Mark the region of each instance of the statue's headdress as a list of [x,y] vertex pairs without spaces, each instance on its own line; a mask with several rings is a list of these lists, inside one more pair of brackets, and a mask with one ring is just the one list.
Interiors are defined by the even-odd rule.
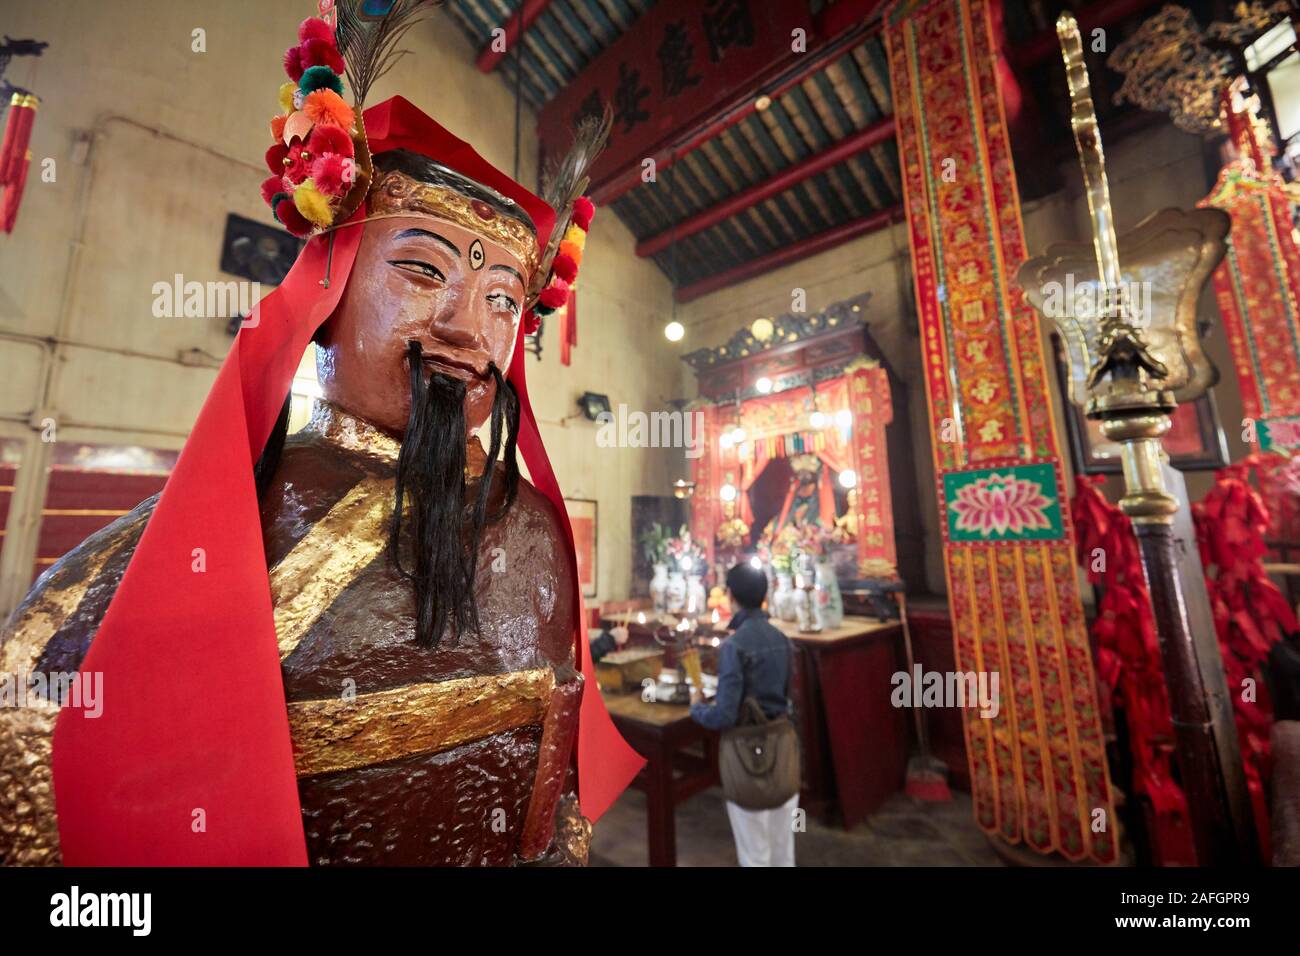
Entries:
[[[264,157],[271,175],[262,183],[261,192],[277,221],[294,235],[305,236],[346,223],[368,198],[388,203],[388,212],[396,213],[397,200],[420,190],[403,184],[399,176],[376,176],[363,107],[371,87],[406,51],[397,47],[408,30],[439,5],[440,0],[395,0],[384,14],[366,13],[366,0],[340,0],[335,7],[325,0],[325,17],[304,19],[298,28],[297,43],[286,50],[282,63],[290,79],[279,88],[280,113],[271,119],[272,143]],[[589,184],[589,170],[607,142],[611,120],[608,111],[599,118],[588,117],[579,124],[571,150],[547,171],[542,197],[555,213],[556,226],[532,253],[511,249],[529,269],[530,281],[525,302],[524,332],[535,333],[541,319],[567,304],[576,279],[595,206],[583,194]],[[455,202],[445,202],[438,208],[421,210],[438,216],[451,211]],[[354,94],[351,107],[344,99],[345,81]]]
[[[337,30],[324,20],[307,20],[284,60],[294,85],[273,128],[282,147],[280,183],[264,183],[264,192],[283,225],[309,223],[307,244],[283,282],[260,301],[234,342],[85,658],[82,672],[101,674],[110,700],[97,720],[65,707],[55,727],[52,762],[63,859],[68,865],[304,865],[306,852],[252,464],[261,455],[308,342],[337,307],[359,249],[368,196],[372,215],[415,214],[418,196],[377,195],[375,156],[403,150],[425,157],[519,208],[531,224],[537,262],[529,297],[544,309],[548,290],[576,268],[582,249],[572,229],[584,230],[592,211],[580,199],[603,125],[592,126],[548,183],[547,203],[487,163],[470,147],[400,96],[361,111],[369,86],[392,65],[402,34],[434,4],[428,0],[395,0],[383,16],[365,14],[366,0],[319,0],[322,13],[337,15]],[[582,614],[574,648],[586,680],[577,733],[578,790],[583,813],[595,820],[633,778],[643,762],[618,735],[597,692]],[[575,552],[566,509],[527,394],[522,322],[508,374],[520,401],[519,449],[533,485],[550,499],[558,513],[573,580],[577,581]],[[350,146],[356,177],[348,189],[334,180]],[[357,100],[352,108],[343,103],[338,85],[345,74]],[[203,808],[210,833],[192,829],[195,808]],[[193,570],[195,548],[207,554],[204,573]]]

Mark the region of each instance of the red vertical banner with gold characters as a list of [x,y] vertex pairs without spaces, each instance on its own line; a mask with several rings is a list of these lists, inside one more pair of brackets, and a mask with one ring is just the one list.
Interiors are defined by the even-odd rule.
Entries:
[[1037,319],[1011,285],[1015,269],[1027,258],[1010,145],[997,79],[1000,33],[994,0],[901,0],[886,12],[886,34],[920,324],[957,670],[998,676],[996,706],[963,710],[976,820],[1008,843],[1074,860],[1115,861],[1118,837],[1097,701],[1096,682],[1074,564],[1074,545]]
[[865,578],[897,579],[897,561],[885,429],[894,417],[887,372],[877,361],[860,358],[845,369],[849,385],[849,406],[853,416],[852,441],[857,480],[855,498],[857,511],[856,542],[859,574]]
[[1294,197],[1271,164],[1276,152],[1267,128],[1232,89],[1224,95],[1225,116],[1237,158],[1223,167],[1211,192],[1198,206],[1213,206],[1228,212],[1233,221],[1226,256],[1214,273],[1214,290],[1236,368],[1245,416],[1253,420],[1262,449],[1290,452],[1300,447],[1300,251],[1292,221]]

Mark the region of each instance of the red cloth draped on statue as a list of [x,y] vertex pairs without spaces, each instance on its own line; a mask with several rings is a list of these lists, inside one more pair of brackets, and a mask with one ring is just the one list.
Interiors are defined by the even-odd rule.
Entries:
[[[68,865],[304,865],[306,852],[251,464],[262,449],[298,364],[315,330],[329,317],[342,294],[360,242],[362,210],[343,229],[310,240],[282,284],[257,305],[257,324],[243,329],[226,359],[83,664],[83,670],[103,674],[104,708],[98,720],[64,707],[54,733],[53,770],[63,856]],[[426,154],[520,203],[532,216],[544,246],[555,219],[549,207],[481,159],[475,151],[399,96],[365,111],[372,152],[402,147]],[[578,660],[589,689],[582,699],[577,747],[579,794],[583,813],[598,819],[643,763],[616,732],[596,688],[579,594]],[[509,373],[521,397],[520,450],[534,485],[556,504],[577,581],[571,528],[527,395],[521,330]],[[206,572],[192,571],[199,548],[204,550]]]

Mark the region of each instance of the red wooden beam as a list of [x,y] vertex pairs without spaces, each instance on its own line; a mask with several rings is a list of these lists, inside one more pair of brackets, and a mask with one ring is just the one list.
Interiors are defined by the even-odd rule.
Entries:
[[[874,33],[879,32],[879,24],[871,27],[858,26],[813,51],[795,56],[797,60],[795,68],[777,79],[769,86],[760,85],[742,99],[731,104],[687,130],[673,142],[657,150],[653,155],[657,174],[668,168],[680,158],[755,112],[757,100],[764,95],[776,99],[822,69]],[[641,183],[641,168],[639,164],[627,168],[594,185],[588,194],[597,205],[606,205]]]
[[483,73],[491,73],[508,54],[517,40],[522,42],[522,37],[542,13],[549,7],[551,0],[523,0],[522,19],[518,11],[512,12],[507,19],[500,27],[504,32],[504,43],[500,51],[494,50],[491,42],[481,50],[477,59],[477,66]]
[[636,249],[637,255],[642,257],[653,256],[671,244],[710,227],[854,156],[893,137],[895,133],[894,118],[887,117],[816,154],[777,172],[770,178],[741,191],[663,231],[638,243]]
[[725,271],[705,278],[676,290],[676,300],[683,303],[815,254],[850,240],[903,220],[904,210],[901,204],[857,219],[851,220],[808,238],[787,245],[761,256],[741,263]]

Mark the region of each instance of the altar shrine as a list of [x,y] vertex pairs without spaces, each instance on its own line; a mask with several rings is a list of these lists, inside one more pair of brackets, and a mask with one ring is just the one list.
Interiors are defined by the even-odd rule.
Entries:
[[[690,527],[696,539],[707,545],[712,563],[722,565],[782,546],[781,541],[811,535],[809,545],[832,559],[838,577],[845,585],[898,587],[901,581],[895,526],[915,527],[915,510],[895,505],[893,486],[911,486],[911,447],[904,433],[907,397],[871,339],[864,320],[871,294],[864,294],[811,315],[762,318],[737,331],[726,344],[683,356],[698,376],[700,397],[692,407],[704,413],[705,451],[691,465],[695,487]],[[918,554],[903,555],[904,568],[915,570]]]

